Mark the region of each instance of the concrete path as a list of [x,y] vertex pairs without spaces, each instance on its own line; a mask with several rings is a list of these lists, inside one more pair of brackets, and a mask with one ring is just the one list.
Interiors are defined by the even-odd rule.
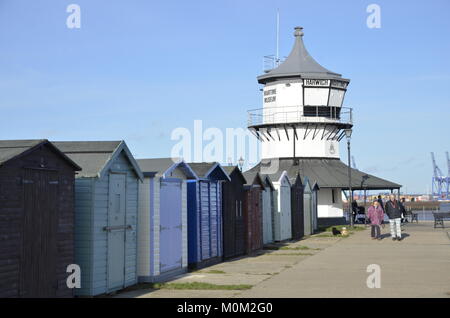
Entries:
[[[399,242],[391,240],[388,233],[389,226],[382,230],[385,238],[381,241],[374,241],[369,238],[369,230],[359,231],[347,238],[325,237],[320,234],[299,241],[286,244],[286,248],[275,250],[265,250],[258,254],[229,261],[178,277],[171,281],[176,283],[197,282],[204,282],[221,285],[246,284],[253,286],[250,290],[172,290],[168,289],[154,290],[136,290],[118,294],[116,297],[135,297],[152,298],[167,297],[174,298],[219,297],[228,298],[259,297],[263,298],[286,297],[292,298],[305,297],[450,297],[450,238],[448,232],[450,228],[434,230],[432,222],[404,225],[404,240]],[[366,281],[370,274],[366,270],[369,264],[378,264],[381,270],[381,288],[368,289]]]
[[[236,297],[411,297],[450,297],[450,240],[447,233],[450,229],[434,229],[431,222],[404,225],[405,239],[399,242],[391,240],[388,234],[388,225],[383,231],[385,238],[381,241],[374,241],[369,238],[368,230],[359,232],[348,238],[342,240],[338,243],[257,285],[250,290],[241,293]],[[369,274],[366,270],[369,264],[379,264],[381,269],[381,288],[371,289],[367,287],[366,281]]]

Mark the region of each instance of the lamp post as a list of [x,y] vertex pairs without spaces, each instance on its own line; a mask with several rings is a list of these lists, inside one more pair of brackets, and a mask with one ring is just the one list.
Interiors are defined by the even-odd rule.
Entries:
[[241,171],[242,171],[244,163],[244,158],[243,160],[242,155],[238,161],[238,165]]
[[[365,189],[364,190],[364,207],[365,221],[365,225],[367,225],[366,207],[366,193],[367,189],[365,185],[364,184],[367,179],[371,178],[370,177],[370,176],[366,174],[367,175],[363,175],[361,184],[361,188]],[[362,186],[364,185],[364,187]]]
[[345,129],[345,135],[347,140],[348,160],[348,177],[349,185],[348,183],[349,189],[349,194],[348,207],[350,222],[350,227],[354,227],[354,223],[352,211],[352,207],[353,195],[351,181],[351,149],[350,144],[352,132],[352,128],[347,128],[349,129]]

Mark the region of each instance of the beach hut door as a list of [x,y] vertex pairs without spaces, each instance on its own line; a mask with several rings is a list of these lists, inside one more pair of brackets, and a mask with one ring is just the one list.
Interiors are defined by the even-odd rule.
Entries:
[[179,268],[181,268],[182,264],[181,260],[182,254],[182,221],[181,217],[182,213],[181,200],[181,182],[177,181],[161,181],[160,206],[160,271],[165,272]]
[[21,268],[20,273],[20,296],[27,297],[54,297],[57,286],[56,268],[57,264],[57,256],[58,196],[58,172],[42,170],[25,169],[23,184],[24,195],[23,234],[23,243]]
[[125,174],[110,174],[109,191],[109,196],[108,225],[107,229],[108,235],[108,288],[111,289],[121,288],[124,286],[125,264],[125,255],[126,219],[125,215],[126,205],[126,196],[125,192],[126,176]]

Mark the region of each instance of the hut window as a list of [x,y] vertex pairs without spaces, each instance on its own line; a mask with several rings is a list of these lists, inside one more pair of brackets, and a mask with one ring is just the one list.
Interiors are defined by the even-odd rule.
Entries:
[[333,189],[331,190],[332,196],[332,203],[336,203],[335,196],[335,189]]

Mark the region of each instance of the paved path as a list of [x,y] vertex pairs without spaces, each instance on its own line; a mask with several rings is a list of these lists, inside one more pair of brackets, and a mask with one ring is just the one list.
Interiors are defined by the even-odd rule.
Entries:
[[[381,241],[373,241],[368,238],[368,231],[358,232],[352,236],[342,240],[319,253],[270,278],[255,286],[250,290],[241,293],[236,297],[450,297],[450,240],[447,233],[450,229],[433,229],[432,222],[422,222],[418,224],[409,224],[404,227],[405,240],[398,242],[393,240],[387,235],[388,227],[383,230],[385,238]],[[378,264],[381,268],[381,289],[371,289],[367,287],[366,281],[369,274],[365,270],[369,264]]]
[[[381,241],[372,241],[369,236],[369,230],[359,231],[347,238],[313,236],[297,242],[291,242],[287,244],[288,249],[273,251],[262,251],[260,255],[245,257],[226,262],[175,278],[172,282],[182,283],[189,282],[205,282],[224,285],[237,284],[249,284],[253,286],[251,289],[242,291],[236,290],[136,290],[118,294],[116,297],[139,297],[150,298],[167,297],[190,298],[203,297],[226,298],[259,297],[263,298],[284,297],[436,297],[450,297],[450,239],[447,232],[450,228],[442,229],[433,229],[433,222],[422,222],[418,224],[409,224],[404,227],[404,240],[400,242],[392,241],[388,234],[388,226],[382,230],[385,238]],[[366,271],[368,264],[379,264],[381,269],[381,289],[371,289],[367,287],[366,280],[369,275]]]

